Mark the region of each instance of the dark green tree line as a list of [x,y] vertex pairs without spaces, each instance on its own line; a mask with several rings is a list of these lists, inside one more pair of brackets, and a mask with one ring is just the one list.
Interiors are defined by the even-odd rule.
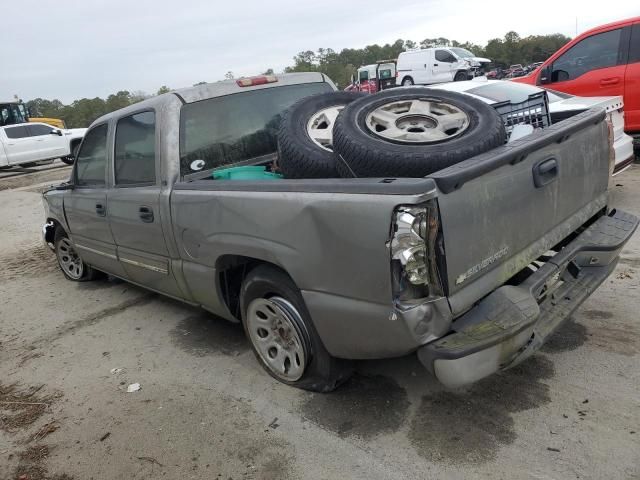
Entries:
[[522,38],[514,31],[510,31],[502,38],[496,38],[489,40],[485,46],[440,37],[436,38],[426,38],[419,42],[399,39],[392,44],[378,45],[370,45],[360,49],[347,48],[337,52],[329,48],[319,48],[316,52],[309,50],[298,53],[293,59],[293,64],[285,69],[285,72],[318,71],[327,75],[340,85],[345,86],[359,66],[374,63],[381,60],[394,59],[403,51],[419,47],[424,48],[432,46],[446,46],[466,48],[478,56],[490,58],[496,66],[506,67],[516,63],[527,64],[539,61],[543,61],[571,39],[561,34],[529,36]]

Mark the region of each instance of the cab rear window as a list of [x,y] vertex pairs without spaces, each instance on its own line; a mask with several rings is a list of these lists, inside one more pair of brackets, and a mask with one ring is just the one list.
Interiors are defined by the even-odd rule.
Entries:
[[181,110],[180,123],[180,158],[181,174],[185,175],[196,172],[192,167],[197,165],[197,171],[208,170],[249,160],[276,152],[276,135],[282,113],[296,101],[307,96],[333,90],[328,83],[319,82],[258,89],[205,100],[184,105]]

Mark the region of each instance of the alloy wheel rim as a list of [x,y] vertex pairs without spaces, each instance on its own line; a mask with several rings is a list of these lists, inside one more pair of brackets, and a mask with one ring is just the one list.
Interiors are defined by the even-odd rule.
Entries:
[[321,110],[312,115],[307,124],[307,133],[311,140],[319,147],[327,151],[332,152],[333,150],[333,127],[340,112],[344,107],[344,105],[335,105]]
[[84,270],[84,266],[82,261],[68,238],[62,238],[58,243],[56,251],[58,259],[59,265],[68,276],[76,280],[81,278]]
[[307,360],[302,336],[293,318],[294,316],[298,322],[302,322],[300,315],[293,305],[284,299],[279,297],[254,299],[249,305],[247,311],[247,329],[251,341],[263,362],[275,376],[285,381],[292,382],[301,378],[304,372]]
[[366,125],[370,132],[383,139],[399,143],[414,144],[423,144],[436,143],[451,139],[460,135],[469,127],[470,121],[469,116],[462,110],[456,106],[446,102],[421,98],[394,101],[381,105],[369,113],[366,118]]

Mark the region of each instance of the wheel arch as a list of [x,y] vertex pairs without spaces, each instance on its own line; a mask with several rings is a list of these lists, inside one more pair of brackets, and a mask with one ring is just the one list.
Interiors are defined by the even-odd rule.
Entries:
[[48,217],[45,224],[43,228],[43,237],[46,244],[51,248],[53,247],[56,232],[60,229],[65,230],[63,225],[56,219],[52,217]]
[[410,75],[404,75],[400,83],[401,87],[403,85],[406,79],[410,79],[413,84],[415,85],[415,82],[412,76]]
[[216,290],[230,313],[236,320],[241,321],[240,292],[244,281],[249,273],[256,268],[260,266],[269,266],[280,271],[289,277],[293,283],[297,285],[294,279],[285,268],[269,260],[248,256],[233,254],[226,254],[219,257],[216,263]]

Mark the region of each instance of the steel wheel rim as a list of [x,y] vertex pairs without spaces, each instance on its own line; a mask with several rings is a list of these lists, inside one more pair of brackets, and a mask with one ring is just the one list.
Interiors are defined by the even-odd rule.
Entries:
[[402,84],[404,86],[410,86],[414,83],[409,79],[405,79]]
[[84,269],[84,265],[78,254],[68,238],[62,238],[57,245],[56,252],[59,264],[65,273],[71,278],[76,280],[82,277]]
[[331,152],[333,151],[333,127],[339,113],[344,107],[344,105],[335,105],[321,110],[312,115],[307,124],[307,133],[309,137],[316,145],[324,150]]
[[249,305],[247,311],[247,328],[250,339],[262,361],[276,377],[289,382],[295,381],[301,378],[306,366],[306,358],[304,345],[301,333],[292,317],[296,317],[297,322],[302,322],[300,315],[293,305],[279,297],[261,298],[253,300]]
[[460,135],[469,127],[470,121],[469,116],[458,107],[447,102],[420,98],[397,100],[381,105],[368,114],[365,121],[369,131],[378,137],[398,143],[417,144],[423,144],[436,143],[452,139]]

